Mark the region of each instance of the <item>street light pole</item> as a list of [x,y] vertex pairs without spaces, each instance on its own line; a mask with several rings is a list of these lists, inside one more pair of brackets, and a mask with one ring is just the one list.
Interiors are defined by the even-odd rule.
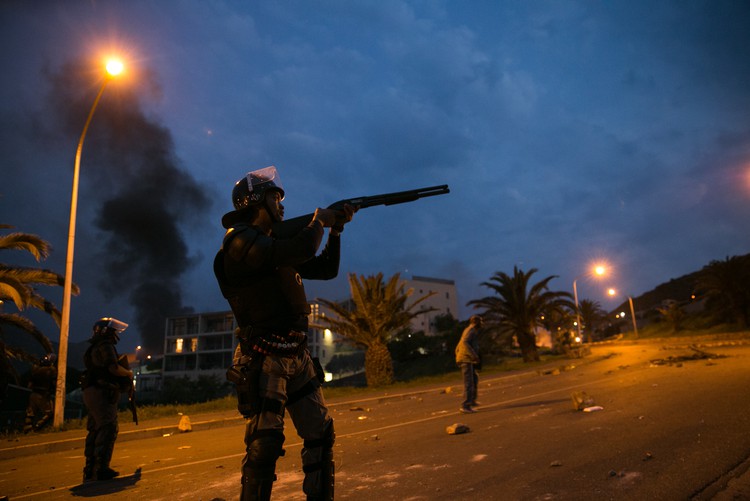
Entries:
[[631,312],[631,316],[633,325],[634,333],[635,338],[638,339],[639,337],[636,320],[634,309],[633,301],[631,296],[628,296],[629,304]]
[[65,272],[58,358],[58,368],[53,423],[53,427],[58,429],[62,427],[64,420],[67,356],[70,320],[70,306],[72,286],[72,278],[77,207],[81,154],[85,137],[89,126],[100,99],[111,77],[117,75],[122,69],[122,65],[118,63],[107,63],[107,73],[86,119],[77,147],[75,159],[67,247],[66,270]]
[[581,330],[580,311],[578,299],[577,286],[577,279],[574,279],[573,284],[574,298],[575,302],[576,314],[576,321],[578,337],[581,343],[583,340]]

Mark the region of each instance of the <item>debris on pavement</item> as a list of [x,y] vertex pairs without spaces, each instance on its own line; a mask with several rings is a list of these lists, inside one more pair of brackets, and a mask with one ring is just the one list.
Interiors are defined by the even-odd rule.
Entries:
[[179,431],[183,433],[192,431],[192,427],[189,416],[187,415],[182,415],[182,416],[179,422],[178,427]]
[[571,394],[571,397],[573,404],[575,410],[582,410],[595,404],[594,399],[590,396],[584,391],[576,391]]
[[585,412],[592,412],[604,410],[604,409],[602,406],[596,405],[595,406],[591,406],[583,408],[582,411]]
[[446,429],[447,434],[452,435],[467,433],[470,431],[470,428],[466,425],[459,423],[454,423],[454,424],[447,426]]
[[690,345],[689,348],[695,352],[691,355],[671,356],[664,358],[650,360],[651,366],[665,366],[663,365],[681,367],[683,362],[701,360],[708,360],[711,365],[714,365],[713,360],[727,357],[724,355],[710,353],[700,349],[694,345]]

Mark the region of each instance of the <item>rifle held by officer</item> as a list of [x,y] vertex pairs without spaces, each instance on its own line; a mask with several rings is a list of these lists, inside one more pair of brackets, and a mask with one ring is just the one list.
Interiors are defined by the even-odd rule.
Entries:
[[[133,421],[137,426],[138,420],[137,409],[135,399],[135,388],[132,379],[125,377],[118,377],[119,386],[121,391],[128,391],[128,406],[131,412]],[[119,356],[118,360],[118,364],[126,370],[130,370],[127,355],[124,354]]]
[[[449,193],[448,184],[418,189],[369,196],[356,197],[338,201],[328,206],[328,209],[342,210],[345,204],[348,204],[360,208],[360,209],[379,205],[392,205],[411,202],[421,198]],[[272,232],[275,237],[280,238],[289,238],[295,235],[311,222],[314,214],[312,213],[293,218],[274,224]],[[343,227],[343,223],[335,225],[339,228]]]

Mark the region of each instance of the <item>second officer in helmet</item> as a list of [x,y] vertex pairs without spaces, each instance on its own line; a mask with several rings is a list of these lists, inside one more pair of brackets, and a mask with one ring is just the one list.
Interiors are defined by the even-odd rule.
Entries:
[[[223,295],[228,301],[238,325],[239,348],[234,365],[228,373],[237,384],[240,411],[248,418],[245,436],[246,452],[242,467],[242,500],[270,500],[277,458],[283,453],[285,411],[289,414],[299,436],[303,439],[302,462],[304,474],[303,489],[309,500],[333,500],[334,476],[333,445],[335,436],[332,419],[326,407],[314,365],[307,348],[308,317],[310,310],[302,279],[332,279],[339,273],[340,235],[344,224],[350,221],[357,208],[347,205],[343,211],[318,208],[307,226],[290,238],[280,239],[273,236],[273,225],[283,221],[285,193],[274,166],[250,172],[236,183],[232,195],[235,210],[225,215],[222,222],[227,231],[214,263],[214,270]],[[325,248],[318,254],[326,229],[330,228]]]
[[93,327],[93,335],[89,341],[90,345],[84,355],[86,371],[81,381],[83,389],[83,400],[88,412],[87,433],[84,452],[85,456],[84,481],[101,480],[109,480],[120,474],[110,467],[110,463],[119,429],[117,412],[121,389],[132,385],[133,373],[119,364],[119,357],[115,346],[119,340],[119,336],[129,325],[110,317],[98,320]]

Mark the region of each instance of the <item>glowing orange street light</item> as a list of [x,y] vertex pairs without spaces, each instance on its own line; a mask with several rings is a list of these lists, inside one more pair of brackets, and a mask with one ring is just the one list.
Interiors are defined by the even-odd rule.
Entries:
[[118,59],[109,59],[106,63],[105,68],[107,72],[111,76],[117,76],[123,72],[124,66],[122,62]]
[[[580,316],[580,312],[577,289],[577,283],[578,277],[573,282],[573,286],[574,296],[576,311],[576,323],[578,338],[582,340],[581,325]],[[594,276],[604,276],[606,273],[606,267],[602,264],[595,264],[592,269]]]
[[[638,339],[639,337],[634,309],[634,306],[632,298],[629,294],[628,298],[631,314],[631,315],[635,338]],[[607,292],[611,296],[615,296],[617,291],[613,288],[609,288]],[[625,312],[620,313],[621,318],[625,319]]]
[[123,71],[124,67],[123,63],[116,59],[110,59],[105,64],[106,74],[98,93],[90,110],[77,146],[74,169],[67,249],[66,268],[64,284],[62,312],[58,360],[58,371],[53,422],[53,426],[59,429],[63,424],[64,418],[67,354],[70,320],[70,307],[76,219],[80,165],[83,143],[90,123],[100,99],[108,82]]

